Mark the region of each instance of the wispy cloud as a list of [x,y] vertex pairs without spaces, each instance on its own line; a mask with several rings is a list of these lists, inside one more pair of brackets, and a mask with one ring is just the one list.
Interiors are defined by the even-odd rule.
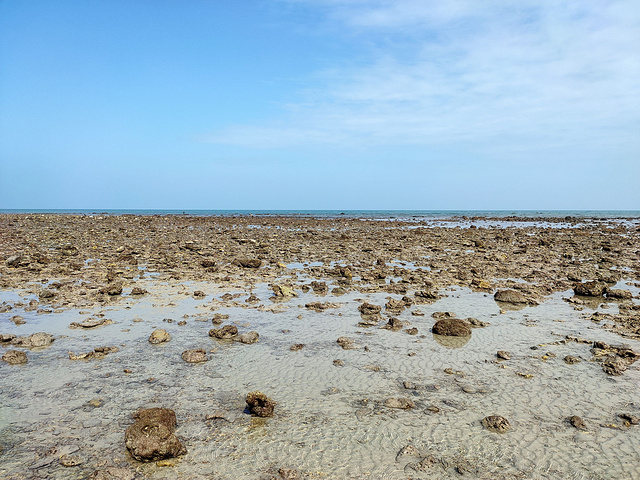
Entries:
[[370,56],[329,72],[317,72],[318,84],[297,104],[283,105],[281,116],[260,124],[233,125],[201,137],[208,142],[264,148],[317,144],[358,145],[428,145],[455,142],[469,142],[491,145],[498,142],[522,146],[542,144],[570,146],[579,144],[618,145],[624,143],[639,147],[640,107],[640,11],[636,0],[600,1],[448,1],[403,0],[379,1],[297,0],[309,8],[317,8],[326,16],[327,24],[346,31],[353,41],[371,44]]

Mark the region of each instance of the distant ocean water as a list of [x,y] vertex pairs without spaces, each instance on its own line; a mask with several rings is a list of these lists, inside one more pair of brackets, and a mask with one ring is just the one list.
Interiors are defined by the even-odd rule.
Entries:
[[413,220],[426,219],[430,220],[466,217],[501,218],[511,217],[548,218],[563,218],[567,217],[582,218],[640,218],[640,210],[220,210],[132,209],[108,209],[104,210],[94,209],[0,209],[0,214],[20,214],[39,213],[93,215],[180,215],[203,216],[293,216],[331,218],[337,217],[395,219]]

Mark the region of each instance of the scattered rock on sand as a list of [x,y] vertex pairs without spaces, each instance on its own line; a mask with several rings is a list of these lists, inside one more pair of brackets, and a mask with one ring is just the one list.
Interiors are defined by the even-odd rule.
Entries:
[[218,329],[211,329],[209,332],[209,336],[214,337],[220,339],[227,339],[235,337],[238,333],[238,328],[234,325],[227,325],[223,327]]
[[510,428],[510,424],[507,419],[501,416],[495,415],[485,417],[482,421],[483,426],[487,429],[496,433],[506,433]]
[[274,284],[272,287],[275,297],[289,298],[299,296],[290,286],[279,284]]
[[505,360],[509,360],[511,359],[511,355],[510,352],[501,350],[499,351],[497,351],[496,355],[498,359]]
[[515,304],[526,304],[530,302],[521,292],[514,290],[498,290],[494,296],[495,301],[506,303]]
[[27,355],[23,352],[15,350],[9,350],[0,358],[7,363],[12,365],[23,364],[27,363]]
[[588,429],[587,428],[582,418],[574,415],[574,416],[569,417],[567,420],[571,425],[577,429],[584,430]]
[[246,344],[252,344],[256,343],[259,339],[259,335],[257,331],[253,331],[245,333],[244,333],[236,337],[236,341]]
[[181,354],[181,358],[186,362],[191,363],[199,363],[204,362],[208,360],[205,349],[191,349],[185,351]]
[[149,293],[147,290],[139,287],[133,287],[131,291],[131,295],[136,296],[141,296]]
[[571,355],[567,355],[563,359],[565,363],[570,365],[580,363],[581,361],[581,359],[577,357]]
[[355,345],[354,340],[348,337],[340,337],[337,339],[337,343],[345,350],[353,349],[357,348]]
[[376,314],[381,312],[381,306],[378,305],[374,305],[367,302],[362,303],[358,308],[362,315],[371,315]]
[[246,402],[250,413],[259,417],[269,417],[273,416],[274,410],[276,403],[261,392],[255,391],[246,395]]
[[26,337],[15,337],[11,340],[11,344],[14,345],[29,348],[39,348],[46,347],[52,344],[54,340],[54,336],[50,334],[42,332],[38,332],[33,334]]
[[433,325],[432,330],[434,334],[446,336],[467,336],[471,335],[471,328],[465,321],[453,318],[444,318],[439,320]]
[[614,376],[619,376],[623,374],[623,372],[627,370],[627,365],[622,358],[616,355],[611,355],[605,359],[602,365],[603,370],[606,374]]
[[169,333],[164,329],[157,329],[153,331],[148,340],[152,344],[158,344],[170,341],[171,337]]
[[237,265],[238,265],[244,268],[251,268],[256,269],[260,268],[262,264],[262,260],[258,259],[244,258],[240,258],[236,260]]
[[631,291],[619,289],[607,289],[606,291],[606,295],[608,298],[625,299],[632,299],[633,296]]
[[589,282],[579,283],[574,286],[574,292],[576,295],[598,297],[603,295],[606,289],[606,284],[601,282],[595,281],[587,281]]
[[141,461],[152,461],[175,457],[186,453],[186,449],[175,435],[176,416],[174,411],[166,408],[139,409],[133,416],[135,420],[134,424],[127,428],[125,435],[125,443],[126,447],[135,459]]

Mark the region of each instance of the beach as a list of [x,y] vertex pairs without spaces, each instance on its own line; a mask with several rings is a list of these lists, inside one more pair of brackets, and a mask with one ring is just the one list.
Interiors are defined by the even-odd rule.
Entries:
[[[11,479],[135,479],[406,479],[411,478],[550,479],[640,478],[640,369],[640,219],[633,217],[444,216],[439,218],[341,215],[167,215],[22,213],[0,215],[0,354],[7,357],[0,365],[0,477]],[[136,459],[125,436],[138,409],[167,408],[176,413],[175,435],[185,451]],[[272,416],[261,417],[246,403],[249,392],[262,392],[275,403]]]

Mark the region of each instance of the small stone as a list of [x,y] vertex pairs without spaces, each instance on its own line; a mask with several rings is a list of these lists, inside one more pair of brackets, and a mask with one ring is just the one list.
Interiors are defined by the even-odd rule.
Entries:
[[292,345],[290,348],[291,351],[298,351],[302,349],[305,345],[303,344],[294,344],[296,345]]
[[192,350],[187,350],[183,352],[181,356],[184,361],[190,363],[199,363],[204,362],[208,360],[205,350],[201,349],[190,349]]
[[256,343],[259,339],[259,335],[258,332],[252,331],[251,332],[240,334],[242,335],[237,336],[236,341],[246,344],[252,344]]
[[0,359],[11,365],[23,364],[27,364],[27,355],[23,352],[15,350],[10,350],[5,353]]
[[497,351],[496,355],[498,359],[505,360],[510,360],[511,358],[511,354],[509,353],[511,352],[499,350],[501,351]]
[[157,329],[153,331],[148,340],[152,344],[158,344],[170,341],[171,337],[169,333],[164,329]]
[[437,321],[431,329],[434,334],[446,336],[467,336],[471,335],[471,330],[468,324],[463,320],[452,318],[444,318]]
[[357,348],[354,343],[354,340],[348,337],[340,337],[337,339],[337,343],[345,350],[353,349]]
[[344,361],[340,359],[335,359],[333,362],[334,365],[337,366],[344,366]]
[[72,467],[80,465],[85,461],[80,457],[76,455],[62,455],[59,459],[60,464],[64,466],[65,467]]
[[586,430],[587,428],[582,418],[574,415],[568,418],[568,422],[574,427],[581,430]]
[[273,416],[274,410],[276,403],[265,395],[264,393],[257,391],[247,394],[246,398],[246,402],[248,406],[250,413],[259,417],[269,417]]
[[581,360],[580,358],[569,355],[568,355],[563,358],[565,363],[571,365],[576,364],[581,362]]
[[482,421],[483,426],[487,429],[493,432],[502,434],[507,432],[510,428],[510,425],[507,419],[501,416],[495,415],[485,417]]
[[214,337],[220,339],[227,339],[235,337],[238,333],[238,328],[234,325],[227,325],[223,327],[218,329],[211,329],[209,332],[209,336]]

